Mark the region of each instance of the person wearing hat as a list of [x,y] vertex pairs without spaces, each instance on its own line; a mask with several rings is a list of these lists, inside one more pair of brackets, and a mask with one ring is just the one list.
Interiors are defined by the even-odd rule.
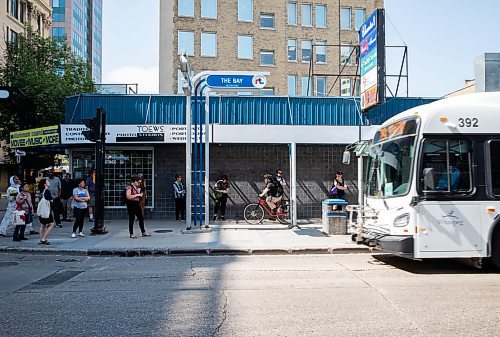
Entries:
[[332,189],[330,190],[334,190],[337,193],[331,193],[331,198],[341,199],[345,200],[345,190],[346,192],[347,188],[345,185],[345,183],[342,171],[336,171],[336,176],[333,182]]

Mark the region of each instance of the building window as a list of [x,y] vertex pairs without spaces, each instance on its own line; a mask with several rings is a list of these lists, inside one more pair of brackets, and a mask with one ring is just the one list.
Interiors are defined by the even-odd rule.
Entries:
[[217,17],[217,0],[201,0],[201,17],[206,18],[211,18],[216,19]]
[[294,75],[289,75],[288,78],[288,96],[294,97],[295,95],[296,97],[297,85],[297,77]]
[[53,0],[52,3],[53,8],[52,15],[53,22],[64,22],[65,20],[65,5],[64,0]]
[[309,77],[303,75],[301,83],[302,85],[301,92],[302,96],[311,96],[312,92],[312,82],[311,82]]
[[27,6],[25,2],[20,2],[20,7],[19,19],[21,23],[25,23],[26,22]]
[[274,24],[275,26],[274,19],[274,14],[261,14],[260,19],[260,27],[263,28],[270,28],[274,29]]
[[260,65],[274,65],[274,51],[260,51]]
[[[122,201],[122,193],[125,188],[130,182],[130,176],[137,174],[138,172],[142,172],[146,181],[149,190],[146,202],[146,207],[152,207],[154,204],[154,195],[153,154],[153,150],[106,150],[105,159],[105,174],[106,192],[104,198],[105,207],[125,207]],[[90,171],[95,168],[95,157],[93,152],[73,151],[72,156],[73,177],[78,178],[85,178]]]
[[353,50],[353,47],[351,46],[341,46],[340,49],[340,64],[342,65],[346,64],[351,65],[352,63],[352,56],[351,54]]
[[183,74],[180,70],[181,69],[178,69],[177,80],[177,94],[183,95],[184,93],[183,87],[186,87],[188,84],[186,80],[184,79]]
[[320,27],[323,28],[327,27],[327,6],[325,5],[316,5],[316,27]]
[[309,62],[311,58],[312,41],[310,40],[302,40],[301,43],[301,58],[302,62]]
[[348,78],[344,79],[346,78],[342,79],[341,80],[340,96],[351,96],[351,79]]
[[316,77],[315,90],[316,88],[316,96],[318,96],[322,97],[326,96],[326,77]]
[[19,16],[19,0],[7,0],[7,12],[12,16],[17,19],[19,19],[18,14]]
[[260,90],[260,95],[263,96],[273,96],[274,94],[274,88],[265,88]]
[[52,37],[54,40],[63,41],[65,37],[65,28],[63,27],[52,27]]
[[17,46],[18,42],[18,33],[7,27],[7,43],[8,45]]
[[340,29],[347,30],[353,29],[351,27],[351,8],[349,7],[343,7],[341,8],[340,17]]
[[194,0],[178,0],[178,14],[179,16],[183,16],[194,17]]
[[355,25],[355,30],[358,31],[359,31],[360,27],[364,24],[365,20],[365,9],[361,8],[356,8],[355,11],[354,21]]
[[184,51],[185,51],[187,55],[191,55],[191,56],[195,55],[194,50],[194,32],[186,31],[178,31],[178,53],[180,54]]
[[312,5],[310,4],[302,4],[301,7],[301,18],[302,18],[301,22],[303,26],[312,26]]
[[215,33],[210,33],[202,32],[201,35],[201,56],[216,57],[217,55],[217,34]]
[[37,17],[37,21],[36,19],[37,25],[37,32],[40,33],[42,32],[42,18],[41,14],[38,14]]
[[253,0],[238,0],[238,21],[243,21],[252,22],[253,20]]
[[243,59],[253,59],[253,38],[252,36],[242,35],[243,36],[238,36],[238,58]]
[[297,61],[297,40],[295,39],[288,39],[287,45],[288,53],[288,61]]
[[297,25],[297,3],[291,2],[289,2],[288,5],[287,10],[288,8],[288,24],[291,25]]
[[326,41],[318,41],[317,40],[315,49],[316,53],[316,62],[319,63],[326,63],[327,59],[326,57],[327,51],[326,53],[327,48],[326,45]]

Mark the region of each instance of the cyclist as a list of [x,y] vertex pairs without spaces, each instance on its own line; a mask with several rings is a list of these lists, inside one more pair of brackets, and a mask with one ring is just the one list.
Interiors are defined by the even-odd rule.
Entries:
[[283,197],[283,189],[279,181],[275,180],[272,174],[268,173],[264,175],[264,181],[266,186],[262,192],[259,196],[263,198],[266,197],[266,202],[274,214],[276,213],[276,210],[281,201]]

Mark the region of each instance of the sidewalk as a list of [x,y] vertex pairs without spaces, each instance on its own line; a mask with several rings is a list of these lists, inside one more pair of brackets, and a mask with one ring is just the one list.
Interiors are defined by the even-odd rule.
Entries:
[[[89,231],[93,224],[86,221],[84,232],[86,237],[71,238],[72,223],[63,221],[63,228],[55,227],[49,236],[50,245],[39,245],[39,235],[28,235],[29,241],[13,242],[11,236],[0,238],[0,252],[9,253],[17,253],[21,252],[38,254],[43,253],[75,255],[128,256],[224,254],[298,254],[313,253],[320,254],[369,252],[368,247],[352,243],[350,235],[343,235],[327,236],[321,232],[321,220],[317,219],[313,221],[299,221],[300,229],[290,229],[285,225],[278,224],[267,220],[258,225],[250,225],[243,221],[230,221],[210,223],[211,232],[195,232],[183,235],[186,226],[184,222],[147,220],[146,228],[153,236],[130,239],[128,232],[128,221],[122,220],[106,221],[105,225],[109,233],[105,235],[92,236]],[[140,234],[138,224],[134,223],[136,234]]]

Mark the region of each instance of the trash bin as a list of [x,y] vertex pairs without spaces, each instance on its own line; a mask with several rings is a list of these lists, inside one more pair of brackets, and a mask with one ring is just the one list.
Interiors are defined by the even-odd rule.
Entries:
[[[345,200],[341,199],[327,199],[322,202],[322,230],[325,234],[330,235],[347,235],[347,212],[345,212],[346,205],[348,204]],[[337,206],[335,211],[333,210],[333,206]]]

